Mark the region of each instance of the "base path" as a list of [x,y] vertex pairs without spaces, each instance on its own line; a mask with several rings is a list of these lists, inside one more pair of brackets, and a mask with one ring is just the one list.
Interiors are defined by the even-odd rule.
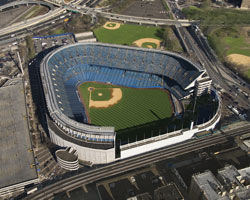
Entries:
[[93,91],[90,91],[89,106],[89,108],[107,108],[113,105],[118,103],[122,98],[122,92],[120,88],[106,88],[111,90],[111,98],[109,100],[105,101],[95,101],[91,99],[91,92]]
[[103,26],[103,28],[111,30],[119,29],[121,24],[116,22],[106,22]]
[[[150,38],[144,38],[137,40],[133,42],[135,44],[139,47],[143,47],[141,46],[145,43],[152,43],[156,44],[157,48],[160,48],[160,43],[162,42],[158,39]],[[149,47],[147,48],[152,48],[152,46],[150,45],[146,45]]]

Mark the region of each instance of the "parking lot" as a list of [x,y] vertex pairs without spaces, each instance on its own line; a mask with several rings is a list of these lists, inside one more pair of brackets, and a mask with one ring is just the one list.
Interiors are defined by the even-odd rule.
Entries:
[[53,35],[42,37],[37,36],[33,37],[34,42],[35,52],[37,54],[42,51],[43,51],[52,47],[65,45],[70,44],[71,44],[75,43],[75,39],[73,34],[67,33],[68,34]]
[[162,0],[138,1],[139,0],[135,1],[130,5],[123,11],[120,13],[122,14],[134,16],[144,17],[155,18],[159,18],[166,19],[170,18],[169,11],[166,10],[161,1]]

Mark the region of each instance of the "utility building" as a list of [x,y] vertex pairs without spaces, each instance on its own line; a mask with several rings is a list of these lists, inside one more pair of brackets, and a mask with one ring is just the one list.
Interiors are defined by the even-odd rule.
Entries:
[[250,167],[238,170],[233,166],[229,165],[218,171],[217,177],[215,177],[211,171],[207,171],[203,173],[193,175],[191,180],[190,191],[189,196],[190,194],[190,199],[209,200],[221,200],[238,199],[236,200],[250,199]]

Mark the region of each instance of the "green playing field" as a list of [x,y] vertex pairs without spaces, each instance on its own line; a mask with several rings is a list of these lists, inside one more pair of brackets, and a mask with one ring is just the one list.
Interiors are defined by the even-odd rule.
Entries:
[[[102,83],[90,82],[85,82],[79,86],[78,90],[85,107],[88,114],[89,120],[91,124],[105,126],[114,126],[116,131],[123,130],[134,127],[164,119],[169,118],[172,116],[173,111],[168,91],[161,89],[142,89],[130,88],[107,84]],[[89,108],[90,87],[95,88],[92,91],[91,99],[98,101],[107,101],[109,97],[110,93],[110,88],[120,88],[122,92],[122,99],[116,104],[106,108]],[[94,96],[92,95],[94,90]]]
[[[161,32],[161,28],[157,27],[149,26],[145,26],[130,24],[121,24],[120,28],[113,30],[109,30],[102,27],[100,27],[96,29],[94,29],[94,33],[100,43],[101,42],[114,44],[131,45],[135,41],[139,39],[146,38],[153,38],[157,39],[162,40],[158,33]],[[155,46],[153,42],[153,48],[156,48],[156,44]]]

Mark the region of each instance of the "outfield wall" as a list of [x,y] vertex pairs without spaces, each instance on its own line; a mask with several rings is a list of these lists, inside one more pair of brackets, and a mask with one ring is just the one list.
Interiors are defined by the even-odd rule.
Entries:
[[154,150],[171,145],[182,142],[186,140],[191,139],[194,135],[196,133],[204,131],[208,131],[214,129],[216,125],[219,121],[221,117],[222,105],[221,97],[220,97],[218,93],[214,90],[219,105],[216,114],[208,121],[202,124],[196,126],[191,130],[180,130],[151,138],[146,139],[141,141],[125,145],[124,145],[120,147],[121,151],[121,159],[123,159],[150,151]]
[[[150,138],[139,142],[135,142],[134,146],[135,145],[139,145],[137,147],[133,147],[129,148],[129,145],[131,146],[133,144],[129,144],[127,145],[121,146],[121,159],[123,159],[140,154],[150,151],[154,150],[171,145],[185,141],[192,138],[193,137],[195,133],[207,130],[209,130],[213,129],[220,119],[220,115],[215,122],[214,120],[214,123],[207,127],[202,130],[197,128],[191,130],[185,131],[182,132],[182,130],[166,134],[164,135],[168,135],[166,139],[161,139],[161,135],[154,138]],[[151,143],[148,142],[152,141],[151,142]]]
[[[142,145],[136,147],[130,148],[129,149],[127,145],[122,146],[121,149],[121,159],[123,159],[140,154],[157,149],[168,146],[174,144],[182,142],[191,138],[198,130],[199,129],[192,129],[194,130],[189,130],[184,132],[180,131],[178,131],[171,133],[165,134],[170,136],[167,136],[169,137],[165,139],[161,139],[160,140],[161,136],[157,136],[160,138],[150,138],[143,141],[138,142],[138,146],[140,142],[141,144]],[[151,140],[157,140],[159,141],[154,141],[148,144],[147,143],[147,142]],[[145,143],[146,144],[143,144],[141,143]]]
[[136,142],[133,144],[124,145],[120,147],[121,149],[121,159],[123,159],[140,154],[150,151],[154,150],[171,145],[178,143],[183,142],[193,137],[195,133],[207,130],[209,130],[213,129],[220,119],[220,115],[216,121],[202,130],[197,128],[191,129],[193,130],[182,131],[182,130],[170,133],[165,134],[165,138],[166,136],[168,138],[163,139],[164,136],[159,136],[152,138],[147,139],[142,141]]

